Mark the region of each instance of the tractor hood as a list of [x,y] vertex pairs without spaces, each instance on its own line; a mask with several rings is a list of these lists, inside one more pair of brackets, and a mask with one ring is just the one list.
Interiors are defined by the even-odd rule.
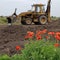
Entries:
[[20,16],[24,16],[30,14],[32,14],[32,12],[24,12],[18,15]]

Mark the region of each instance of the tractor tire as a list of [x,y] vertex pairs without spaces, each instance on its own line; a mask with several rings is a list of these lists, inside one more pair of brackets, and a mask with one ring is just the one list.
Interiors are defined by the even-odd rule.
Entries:
[[26,18],[25,22],[27,25],[31,25],[32,23],[32,19],[30,18]]
[[45,15],[41,15],[39,18],[39,23],[43,25],[47,23],[47,17]]

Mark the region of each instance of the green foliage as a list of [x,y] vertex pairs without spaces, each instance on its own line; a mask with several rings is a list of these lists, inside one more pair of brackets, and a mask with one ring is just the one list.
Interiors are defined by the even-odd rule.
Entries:
[[1,55],[0,58],[0,60],[10,60],[10,57],[7,55]]
[[60,18],[60,17],[52,16],[51,15],[51,20],[59,20]]
[[12,60],[21,60],[21,54],[16,54],[12,56],[11,59]]
[[59,56],[58,52],[59,54],[58,50],[60,50],[60,49],[53,46],[54,45],[49,42],[40,41],[36,41],[34,42],[29,43],[31,44],[26,44],[25,48],[26,49],[22,50],[22,60],[59,60],[60,58],[59,59],[60,54]]
[[54,44],[55,43],[49,42],[50,41],[45,42],[42,40],[38,41],[31,41],[31,42],[26,44],[24,49],[22,51],[21,50],[22,54],[16,54],[11,57],[10,57],[6,55],[0,56],[0,60],[60,60],[60,48],[58,47],[54,47],[53,43]]
[[0,17],[0,24],[4,24],[7,23],[7,19],[4,17]]

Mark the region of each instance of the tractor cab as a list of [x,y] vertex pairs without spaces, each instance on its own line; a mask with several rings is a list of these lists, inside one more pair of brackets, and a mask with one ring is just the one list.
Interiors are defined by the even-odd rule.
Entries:
[[45,6],[44,4],[35,4],[31,6],[33,7],[32,8],[33,12],[44,13],[45,11],[44,5]]

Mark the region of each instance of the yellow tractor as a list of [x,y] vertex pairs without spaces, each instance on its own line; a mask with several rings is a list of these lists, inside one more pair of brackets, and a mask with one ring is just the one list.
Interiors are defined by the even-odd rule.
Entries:
[[[46,12],[44,6],[46,5],[42,4],[33,4],[32,6],[32,10],[30,10],[27,12],[23,12],[18,15],[17,16],[16,18],[18,19],[21,18],[20,21],[21,19],[21,24],[27,25],[25,24],[30,25],[33,23],[36,24],[46,24],[46,23],[51,21],[50,16],[50,6],[51,0],[48,0],[48,2]],[[14,16],[15,13],[16,16],[16,14],[15,12],[12,16]]]
[[36,24],[47,24],[45,23],[50,22],[50,4],[51,0],[48,0],[48,2],[46,12],[44,6],[46,5],[42,4],[36,4],[32,5],[32,12],[30,9],[28,12],[24,12],[18,15],[21,17],[21,23],[24,24],[31,25],[32,23],[32,22]]

